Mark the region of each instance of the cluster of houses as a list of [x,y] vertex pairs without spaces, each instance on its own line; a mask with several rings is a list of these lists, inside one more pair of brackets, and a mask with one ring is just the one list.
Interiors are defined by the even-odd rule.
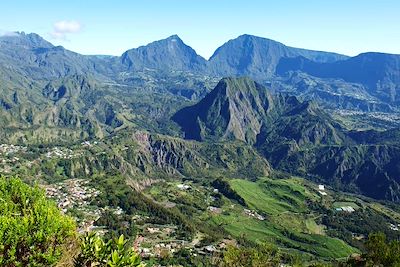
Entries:
[[93,188],[87,187],[89,181],[81,179],[71,179],[64,182],[56,184],[53,186],[47,186],[46,189],[47,195],[56,200],[60,208],[65,209],[70,208],[74,206],[80,206],[88,204],[88,200],[89,200],[97,196],[100,192]]
[[94,223],[101,215],[101,210],[96,208],[97,209],[90,209],[90,203],[93,198],[97,196],[100,192],[97,190],[88,186],[89,181],[81,179],[71,179],[66,181],[52,185],[44,186],[47,196],[55,200],[61,210],[65,213],[73,208],[80,211],[84,214],[84,218],[77,218],[79,225],[79,232],[91,231],[95,228]]
[[13,157],[11,158],[1,158],[0,161],[2,164],[13,163],[15,163],[21,160],[20,159],[19,157]]
[[361,111],[343,110],[337,110],[334,112],[342,116],[366,116],[383,121],[394,123],[398,125],[400,123],[400,119],[399,115],[395,113],[391,114],[390,114],[383,112],[369,112],[366,114],[367,113]]
[[139,252],[143,258],[158,257],[162,257],[166,255],[172,254],[185,247],[186,248],[189,246],[190,242],[183,240],[176,239],[175,234],[177,227],[170,225],[156,225],[148,224],[143,226],[143,230],[142,234],[137,237],[134,243],[135,250]]
[[198,246],[199,242],[195,239],[191,242],[186,240],[176,239],[175,233],[177,228],[175,226],[167,225],[144,225],[142,234],[135,239],[134,248],[140,254],[142,258],[150,258],[155,257],[162,258],[173,254],[182,249],[189,249],[193,255],[208,255],[219,252],[224,249],[229,245],[237,245],[234,240],[225,239],[218,243],[202,246]]
[[73,151],[70,149],[65,148],[53,147],[51,150],[46,153],[46,157],[49,158],[53,158],[70,159],[75,158],[81,156],[81,153],[77,153]]
[[10,154],[21,152],[25,152],[27,151],[27,147],[23,146],[14,145],[10,144],[0,144],[0,154],[3,154],[7,156]]
[[12,170],[12,166],[18,162],[20,162],[20,158],[13,154],[15,154],[21,152],[25,152],[27,151],[27,147],[23,146],[4,144],[0,144],[0,164],[2,165],[0,169],[0,172],[5,173],[10,173]]
[[64,182],[53,185],[47,186],[45,187],[46,193],[49,197],[55,199],[57,202],[59,207],[65,212],[70,208],[75,207],[81,207],[88,204],[89,200],[97,196],[100,193],[96,189],[88,187],[87,185],[89,181],[81,179],[71,179]]

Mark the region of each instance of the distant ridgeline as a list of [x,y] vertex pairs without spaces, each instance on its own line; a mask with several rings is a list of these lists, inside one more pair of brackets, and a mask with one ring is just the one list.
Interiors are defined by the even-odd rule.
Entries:
[[[126,52],[121,56],[85,56],[51,44],[36,34],[17,33],[11,36],[0,36],[0,138],[4,143],[37,144],[75,144],[91,138],[107,138],[121,131],[144,131],[154,135],[174,137],[173,145],[154,148],[146,153],[146,161],[139,159],[129,168],[123,169],[128,173],[139,173],[144,176],[150,173],[144,166],[166,167],[165,161],[181,174],[194,173],[200,166],[180,158],[191,159],[183,151],[194,154],[209,166],[219,168],[226,165],[223,159],[214,162],[203,153],[216,143],[226,142],[245,147],[249,155],[262,155],[265,162],[257,173],[262,173],[272,168],[326,182],[337,187],[380,199],[400,201],[400,151],[399,146],[400,56],[378,53],[367,53],[352,57],[331,53],[289,47],[275,41],[245,34],[227,42],[217,49],[209,60],[204,59],[175,35]],[[156,150],[165,150],[176,158],[162,158],[163,164],[147,157]],[[198,141],[193,149],[180,139],[181,136]],[[221,150],[228,149],[233,158],[240,158],[239,152],[220,146]],[[97,154],[90,162],[95,162],[97,170],[102,168]],[[233,162],[229,166],[230,172],[241,169],[234,164],[244,164]],[[115,168],[122,168],[117,164],[109,164]],[[168,175],[174,172],[162,170]],[[237,78],[244,75],[251,78]]]

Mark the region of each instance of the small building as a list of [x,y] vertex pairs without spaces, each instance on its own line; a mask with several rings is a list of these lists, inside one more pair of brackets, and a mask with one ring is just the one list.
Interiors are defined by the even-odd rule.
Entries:
[[214,252],[218,250],[214,247],[216,246],[210,245],[206,246],[204,249],[206,250],[204,251],[210,252]]
[[222,213],[222,209],[217,207],[210,206],[207,208],[210,212],[218,214]]
[[178,184],[177,187],[182,190],[185,190],[190,189],[190,186],[182,184]]

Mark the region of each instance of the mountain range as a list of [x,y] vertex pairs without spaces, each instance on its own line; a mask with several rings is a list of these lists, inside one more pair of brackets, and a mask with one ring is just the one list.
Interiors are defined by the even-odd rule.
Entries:
[[[120,56],[85,56],[51,44],[36,34],[17,33],[10,36],[0,36],[0,136],[3,142],[33,144],[66,143],[95,138],[105,138],[122,131],[144,131],[179,139],[191,139],[208,145],[239,143],[266,160],[263,164],[274,169],[326,182],[341,189],[364,194],[375,198],[400,201],[400,181],[398,177],[400,159],[399,126],[398,119],[400,99],[400,56],[378,53],[367,53],[352,57],[331,53],[289,47],[275,41],[250,35],[243,35],[224,44],[216,50],[209,60],[202,58],[176,35],[127,51]],[[168,148],[163,145],[159,149],[174,149],[173,155],[182,155],[183,160],[201,152],[188,153],[193,149],[186,147],[187,142],[174,142]],[[241,151],[232,149],[225,153],[237,157],[232,151]],[[365,117],[364,112],[375,117]],[[215,166],[224,166],[219,161]]]
[[[390,112],[399,109],[399,55],[376,53],[366,53],[353,57],[333,53],[293,48],[269,39],[244,34],[227,42],[217,49],[209,60],[204,59],[188,46],[176,35],[127,51],[120,56],[86,56],[75,53],[59,46],[54,46],[36,34],[18,33],[14,35],[0,37],[0,60],[3,76],[7,77],[7,71],[30,77],[36,80],[54,79],[77,74],[84,75],[88,73],[103,80],[126,84],[136,80],[132,76],[139,72],[161,71],[166,74],[178,71],[218,78],[230,76],[248,76],[262,83],[275,83],[274,90],[287,91],[307,99],[318,97],[321,103],[331,108],[344,108],[353,110]],[[300,74],[312,82],[298,91],[299,84],[295,80]],[[312,84],[321,83],[321,78],[325,80],[315,89]]]
[[236,39],[229,41],[217,49],[208,61],[197,54],[195,50],[188,46],[176,35],[124,52],[120,57],[104,56],[86,56],[75,53],[60,46],[54,46],[35,33],[27,34],[22,32],[14,35],[0,37],[1,57],[2,63],[19,64],[25,71],[42,72],[42,76],[57,77],[88,72],[106,75],[113,73],[135,71],[142,71],[146,69],[173,71],[186,71],[213,74],[217,76],[238,75],[246,75],[263,78],[270,77],[275,74],[275,69],[281,58],[302,56],[313,61],[324,63],[348,58],[347,56],[326,52],[315,51],[288,47],[278,42],[263,38],[247,35],[240,36]]
[[283,59],[279,64],[276,71],[278,75],[290,71],[302,71],[315,77],[324,78],[340,79],[350,83],[355,83],[362,84],[366,89],[369,94],[379,99],[383,102],[398,106],[400,99],[399,91],[400,77],[400,56],[398,55],[379,53],[364,53],[355,57],[340,61],[334,62],[326,62],[324,63],[312,61],[304,57],[288,58]]

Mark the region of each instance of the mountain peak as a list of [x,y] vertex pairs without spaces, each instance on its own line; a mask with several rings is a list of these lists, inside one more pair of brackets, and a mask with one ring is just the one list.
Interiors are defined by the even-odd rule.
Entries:
[[54,46],[51,43],[47,41],[39,35],[35,33],[31,33],[27,34],[24,32],[10,32],[0,36],[0,42],[5,44],[10,45],[22,46],[26,48],[50,48]]
[[245,40],[258,41],[271,42],[278,43],[283,45],[283,44],[274,40],[267,38],[254,35],[248,34],[243,34],[234,39],[230,41],[241,40]]
[[219,83],[222,85],[215,88],[219,88],[222,87],[227,90],[225,91],[228,93],[234,93],[241,92],[249,90],[247,89],[255,88],[259,85],[253,80],[247,77],[224,77]]
[[289,47],[283,44],[273,40],[247,34],[243,34],[235,39],[230,40],[216,50],[210,59],[211,71],[216,74],[225,76],[230,75],[240,76],[241,75],[250,76],[256,79],[267,79],[275,75],[276,68],[282,58],[291,58],[301,56],[317,62],[332,62],[347,58],[346,56],[340,55],[333,53],[308,50]]
[[165,39],[165,40],[174,41],[182,41],[182,39],[176,34],[174,34],[172,35]]
[[147,68],[152,69],[164,70],[197,71],[206,69],[206,60],[197,54],[194,49],[184,43],[178,35],[172,35],[165,39],[153,42],[147,45],[126,51],[122,56],[122,63],[128,67],[128,69],[138,70],[142,70]]
[[298,144],[317,144],[321,143],[332,144],[340,144],[346,139],[338,125],[314,102],[302,102],[295,97],[281,94],[273,95],[263,86],[248,78],[224,78],[218,84],[208,95],[195,105],[184,108],[177,112],[172,118],[179,125],[185,134],[185,138],[197,140],[210,140],[217,141],[235,139],[251,144],[261,144],[275,140],[286,142],[290,140]]
[[236,139],[252,143],[254,143],[259,132],[263,121],[272,105],[272,97],[266,88],[265,88],[249,78],[224,78],[218,84],[207,96],[194,106],[188,107],[181,110],[174,115],[173,120],[179,124],[185,133],[186,138],[198,140],[211,139]]

